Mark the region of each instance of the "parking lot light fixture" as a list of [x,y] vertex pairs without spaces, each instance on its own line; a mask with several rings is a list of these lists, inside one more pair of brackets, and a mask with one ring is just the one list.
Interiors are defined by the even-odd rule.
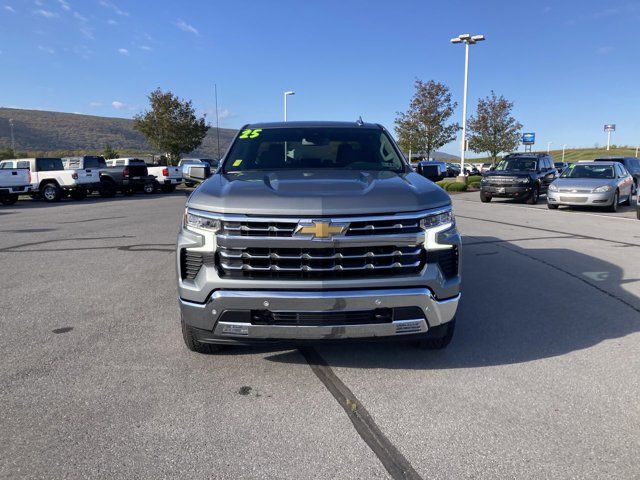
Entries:
[[563,145],[562,154],[562,162],[564,162],[565,158],[565,151],[567,144],[565,144]]
[[553,142],[549,141],[547,145],[547,153],[550,153],[550,147]]
[[284,120],[286,123],[287,119],[287,97],[291,95],[295,95],[295,92],[293,91],[285,91],[284,94]]
[[461,168],[459,179],[461,181],[466,182],[465,169],[465,153],[467,144],[466,139],[466,128],[467,106],[468,82],[469,54],[469,46],[486,39],[483,35],[462,34],[457,37],[451,39],[451,43],[455,44],[464,43],[465,45],[465,68],[464,81],[463,102],[462,125],[460,162]]

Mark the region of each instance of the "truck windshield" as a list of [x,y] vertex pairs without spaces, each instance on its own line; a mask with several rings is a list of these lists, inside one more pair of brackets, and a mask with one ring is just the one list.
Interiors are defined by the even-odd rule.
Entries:
[[63,164],[61,158],[36,158],[36,167],[37,171],[55,171],[64,170]]
[[561,178],[583,178],[606,179],[613,179],[615,176],[613,166],[609,165],[587,165],[573,164],[561,174]]
[[224,173],[262,170],[303,169],[336,169],[386,171],[404,172],[404,164],[386,133],[380,129],[327,127],[303,127],[293,128],[244,129],[234,143],[225,163]]
[[496,166],[496,171],[535,171],[537,167],[537,161],[533,159],[527,158],[518,158],[514,158],[503,160]]

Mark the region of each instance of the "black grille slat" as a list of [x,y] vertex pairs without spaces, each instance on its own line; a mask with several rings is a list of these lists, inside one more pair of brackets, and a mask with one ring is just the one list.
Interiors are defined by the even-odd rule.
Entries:
[[187,249],[182,249],[180,257],[181,263],[181,273],[182,279],[194,280],[204,264],[215,264],[215,256],[213,253],[197,252],[191,251]]
[[431,251],[427,253],[427,263],[437,263],[445,278],[450,278],[455,277],[458,273],[459,256],[457,247],[454,247],[449,249],[443,250]]
[[389,323],[393,321],[393,309],[386,308],[366,311],[344,311],[322,312],[290,312],[259,310],[251,311],[251,323],[255,325],[303,326],[335,326]]

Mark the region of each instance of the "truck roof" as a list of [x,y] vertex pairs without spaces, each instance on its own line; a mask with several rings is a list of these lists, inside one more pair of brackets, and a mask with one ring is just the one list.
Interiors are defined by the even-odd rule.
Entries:
[[268,122],[247,124],[241,128],[300,128],[325,127],[330,128],[332,127],[345,128],[367,128],[382,129],[381,125],[373,123],[362,123],[354,121],[353,122],[339,121],[289,121],[285,122]]

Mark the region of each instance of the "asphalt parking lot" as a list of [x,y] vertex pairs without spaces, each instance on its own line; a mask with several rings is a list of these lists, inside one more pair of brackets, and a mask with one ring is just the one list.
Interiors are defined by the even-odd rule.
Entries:
[[192,353],[184,347],[179,327],[173,247],[186,196],[180,191],[173,194],[51,204],[27,201],[0,209],[0,406],[0,477],[11,478],[387,478],[524,478],[639,478],[640,470],[640,226],[631,209],[614,214],[547,210],[545,205],[530,206],[498,201],[481,205],[475,193],[454,196],[454,208],[463,238],[463,297],[454,340],[446,351],[421,351],[403,343],[320,346],[305,351],[231,348],[211,357]]

